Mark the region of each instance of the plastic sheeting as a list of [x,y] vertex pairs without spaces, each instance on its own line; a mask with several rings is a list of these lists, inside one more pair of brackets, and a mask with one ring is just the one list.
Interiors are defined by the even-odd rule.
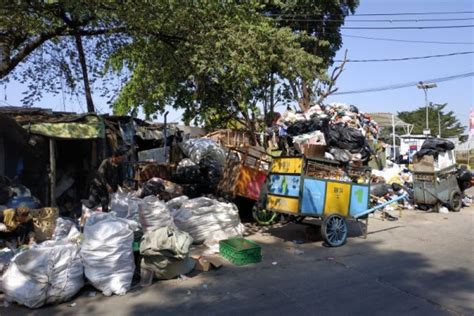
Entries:
[[203,243],[210,248],[215,249],[219,241],[234,236],[242,236],[245,227],[241,224],[237,207],[232,203],[228,203],[220,202],[216,200],[204,197],[186,200],[182,196],[168,202],[172,216],[177,227],[182,230],[189,233],[193,238],[196,243]]
[[84,271],[86,276],[94,286],[107,296],[114,294],[123,295],[130,289],[135,267],[132,245],[134,239],[133,228],[131,222],[123,219],[117,218],[110,214],[104,213],[95,213],[90,216],[84,228],[84,239],[82,244],[81,253],[84,263]]
[[225,162],[226,154],[223,148],[214,141],[209,139],[200,138],[196,139],[191,139],[186,141],[182,144],[182,148],[185,155],[191,159],[194,163],[198,164],[202,164],[203,161],[207,162],[208,165],[213,166],[223,166]]
[[15,256],[12,262],[3,276],[2,288],[7,301],[13,301],[31,308],[37,308],[49,303],[57,303],[67,301],[81,289],[84,283],[83,272],[83,266],[79,251],[79,246],[72,244],[55,244],[54,242],[36,248],[30,249]]

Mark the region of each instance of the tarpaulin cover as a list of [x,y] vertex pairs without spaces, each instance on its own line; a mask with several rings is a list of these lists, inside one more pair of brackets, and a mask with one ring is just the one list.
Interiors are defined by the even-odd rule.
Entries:
[[22,126],[32,133],[54,138],[75,139],[87,139],[104,138],[104,125],[102,119],[94,115],[86,115],[80,119],[67,122],[55,122],[35,123]]

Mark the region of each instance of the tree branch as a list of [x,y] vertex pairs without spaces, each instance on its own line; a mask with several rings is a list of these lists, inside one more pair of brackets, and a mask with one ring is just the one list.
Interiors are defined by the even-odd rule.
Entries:
[[337,80],[343,71],[345,65],[347,61],[347,56],[348,50],[346,49],[345,51],[344,58],[341,64],[333,69],[326,91],[322,92],[319,97],[315,104],[321,104],[323,100],[333,93],[337,91],[339,89],[338,88],[334,86]]
[[64,25],[56,28],[48,33],[41,33],[38,37],[27,44],[20,49],[12,58],[8,58],[5,63],[0,64],[0,78],[4,78],[7,75],[22,61],[31,53],[45,42],[57,36],[66,30],[68,26]]

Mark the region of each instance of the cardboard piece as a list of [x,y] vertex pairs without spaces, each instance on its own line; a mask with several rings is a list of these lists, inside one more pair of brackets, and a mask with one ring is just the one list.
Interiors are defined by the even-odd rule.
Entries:
[[199,257],[195,257],[193,258],[197,260],[196,263],[195,270],[206,272],[212,269],[219,269],[223,264],[222,260],[216,257],[207,257],[201,256]]

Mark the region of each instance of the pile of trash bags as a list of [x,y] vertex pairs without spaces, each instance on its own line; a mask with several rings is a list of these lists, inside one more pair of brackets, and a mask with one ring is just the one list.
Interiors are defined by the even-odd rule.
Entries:
[[326,153],[324,157],[346,163],[358,161],[365,163],[369,160],[372,151],[368,144],[367,140],[377,139],[379,130],[377,123],[372,120],[370,116],[359,112],[358,108],[353,105],[349,105],[341,103],[333,103],[329,105],[315,105],[310,108],[304,113],[299,113],[289,110],[286,111],[277,122],[280,136],[288,135],[290,138],[288,142],[290,147],[294,146],[301,153],[305,153],[302,149],[302,143],[326,146]]
[[215,193],[223,172],[226,157],[226,153],[225,149],[214,141],[209,139],[199,138],[185,141],[181,146],[183,153],[188,157],[180,161],[177,166],[176,172],[173,177],[172,181],[178,184],[182,187],[182,194],[192,197],[197,197],[202,195]]
[[453,150],[455,146],[451,141],[443,139],[437,138],[428,138],[427,140],[423,142],[421,149],[415,154],[418,158],[428,155],[432,156],[436,159],[440,153],[443,153],[450,150]]

